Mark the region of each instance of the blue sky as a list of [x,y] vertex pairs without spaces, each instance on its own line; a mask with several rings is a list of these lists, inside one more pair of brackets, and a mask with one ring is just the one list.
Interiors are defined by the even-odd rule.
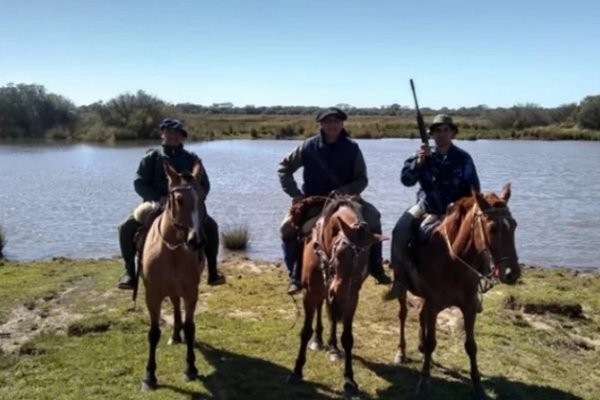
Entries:
[[0,84],[25,82],[42,84],[50,91],[62,94],[79,105],[109,99],[120,93],[142,89],[167,101],[206,104],[232,102],[237,105],[327,105],[346,103],[356,106],[377,106],[395,103],[412,105],[408,82],[409,77],[415,78],[421,105],[437,108],[479,105],[506,106],[529,102],[548,107],[578,101],[587,95],[600,94],[600,2],[591,0],[417,1],[386,0],[356,1],[269,0],[255,1],[200,0],[196,1],[66,1],[0,0]]

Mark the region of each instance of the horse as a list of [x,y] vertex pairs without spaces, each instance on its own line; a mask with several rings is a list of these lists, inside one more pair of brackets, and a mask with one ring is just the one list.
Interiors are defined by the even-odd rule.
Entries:
[[[399,296],[400,343],[395,363],[406,363],[405,323],[407,315],[407,289],[423,300],[420,305],[419,349],[425,356],[416,394],[430,391],[430,371],[433,352],[436,346],[436,320],[439,313],[446,308],[456,305],[463,314],[466,337],[465,348],[470,360],[470,374],[476,399],[487,399],[477,364],[477,346],[474,334],[474,327],[479,304],[477,292],[487,290],[492,283],[492,278],[506,284],[515,284],[521,275],[515,244],[514,234],[517,224],[507,205],[511,194],[510,184],[506,184],[499,196],[494,193],[482,194],[474,191],[467,197],[461,199],[449,206],[445,218],[434,230],[430,239],[416,248],[417,272],[411,276],[408,271],[396,277],[401,284]],[[484,269],[492,261],[491,274]]]
[[[337,196],[326,203],[320,216],[310,234],[304,240],[303,252],[301,260],[302,269],[301,280],[303,289],[304,322],[300,336],[300,347],[293,372],[288,376],[288,383],[297,383],[303,380],[302,370],[306,360],[306,351],[313,332],[312,324],[316,312],[317,320],[315,339],[311,346],[314,351],[322,348],[322,305],[326,302],[330,325],[329,348],[331,358],[336,361],[339,357],[336,329],[337,323],[341,321],[343,325],[341,340],[345,353],[344,382],[344,397],[352,397],[358,393],[358,386],[354,380],[352,365],[352,349],[353,345],[352,322],[358,302],[360,289],[368,273],[367,265],[369,252],[372,245],[384,239],[379,235],[372,233],[362,216],[357,198],[346,196]],[[309,198],[305,204],[314,203]]]
[[[198,183],[202,176],[202,165],[198,161],[194,166],[191,174],[178,174],[168,163],[164,163],[164,170],[168,180],[169,193],[164,211],[153,221],[142,249],[141,263],[138,267],[145,286],[145,300],[150,318],[150,328],[148,333],[149,353],[145,377],[142,383],[142,391],[154,390],[157,386],[156,371],[156,348],[161,335],[159,324],[162,301],[168,296],[174,308],[174,329],[168,344],[182,343],[180,332],[183,330],[187,347],[187,367],[184,374],[185,381],[195,380],[198,375],[194,355],[195,333],[194,314],[198,298],[199,284],[205,263],[202,245],[205,240],[202,225],[206,212],[204,202],[206,197]],[[180,298],[184,299],[185,319],[182,325]]]

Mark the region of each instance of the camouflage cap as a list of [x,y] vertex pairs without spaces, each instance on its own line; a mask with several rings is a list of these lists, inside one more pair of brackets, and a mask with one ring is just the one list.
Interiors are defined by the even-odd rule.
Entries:
[[453,120],[449,115],[445,114],[439,114],[434,117],[434,118],[430,126],[429,127],[429,132],[431,133],[432,131],[436,126],[445,124],[450,126],[452,128],[458,133],[458,128],[456,124],[454,124]]

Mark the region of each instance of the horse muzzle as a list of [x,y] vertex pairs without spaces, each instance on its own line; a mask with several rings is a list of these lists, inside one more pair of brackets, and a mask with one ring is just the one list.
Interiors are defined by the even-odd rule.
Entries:
[[521,275],[520,265],[517,258],[508,259],[502,260],[498,263],[496,265],[493,270],[494,277],[499,279],[501,283],[512,285],[516,284]]

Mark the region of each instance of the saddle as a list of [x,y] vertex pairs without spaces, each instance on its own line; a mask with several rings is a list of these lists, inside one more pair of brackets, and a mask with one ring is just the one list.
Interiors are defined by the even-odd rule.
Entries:
[[134,236],[138,257],[141,261],[144,244],[148,233],[154,221],[164,210],[164,205],[157,203],[143,203],[134,211],[134,218],[141,224]]

